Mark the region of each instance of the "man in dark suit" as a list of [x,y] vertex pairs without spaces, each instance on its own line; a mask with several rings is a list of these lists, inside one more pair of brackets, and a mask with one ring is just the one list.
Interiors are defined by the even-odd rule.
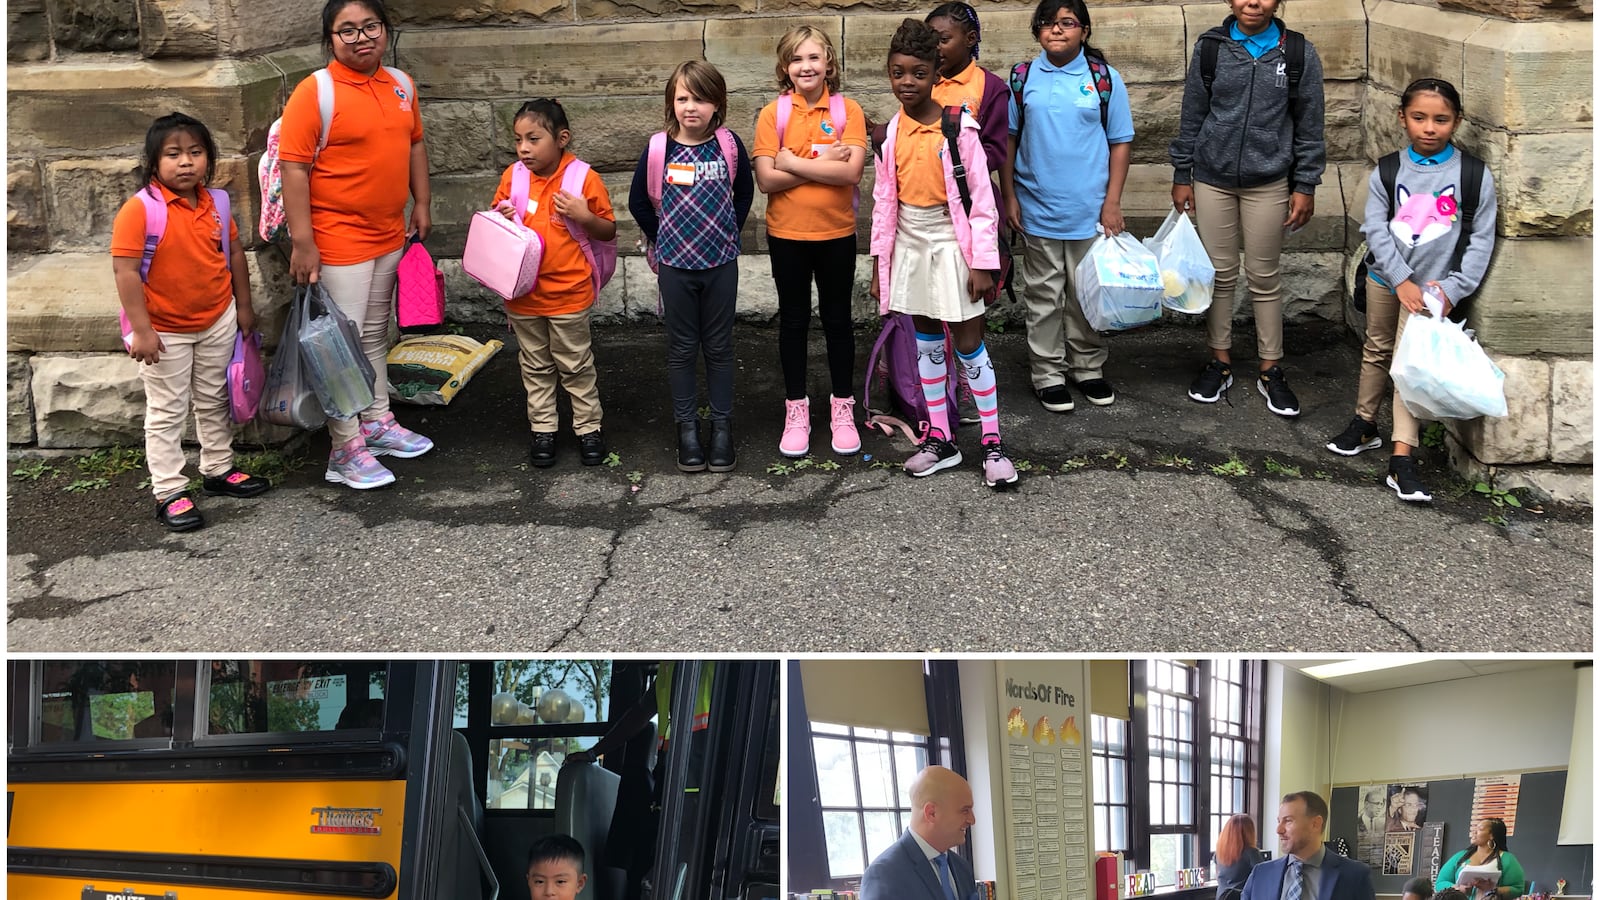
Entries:
[[1280,856],[1254,866],[1245,884],[1241,900],[1374,900],[1375,893],[1370,870],[1365,864],[1326,850],[1322,838],[1329,808],[1317,793],[1303,791],[1285,795],[1279,808],[1277,824]]
[[912,812],[908,829],[898,841],[874,860],[865,872],[861,885],[861,900],[975,900],[977,894],[972,868],[966,860],[950,851],[964,843],[967,829],[975,823],[972,791],[964,778],[942,766],[929,766],[918,775],[911,788]]

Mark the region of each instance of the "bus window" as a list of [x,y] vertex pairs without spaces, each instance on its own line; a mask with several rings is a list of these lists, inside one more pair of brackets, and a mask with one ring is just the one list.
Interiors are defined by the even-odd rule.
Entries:
[[[493,662],[489,717],[488,763],[484,795],[489,809],[554,810],[557,776],[568,754],[591,748],[607,728],[612,673],[610,660],[506,660]],[[467,719],[466,666],[458,673],[457,723]]]
[[288,660],[213,660],[204,705],[208,711],[207,734],[299,733],[359,729],[377,729],[382,727],[386,664],[376,661],[327,661],[307,662]]
[[42,677],[38,683],[40,743],[127,740],[168,737],[172,734],[176,663],[168,661],[42,662]]

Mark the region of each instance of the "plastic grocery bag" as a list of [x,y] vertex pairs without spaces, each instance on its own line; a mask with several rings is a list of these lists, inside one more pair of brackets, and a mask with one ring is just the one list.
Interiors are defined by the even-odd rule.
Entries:
[[300,313],[299,345],[309,379],[328,418],[351,419],[374,402],[374,370],[362,351],[358,328],[331,300],[320,285],[310,285]]
[[447,405],[482,366],[503,347],[503,342],[493,339],[484,344],[463,335],[446,334],[405,337],[390,350],[386,361],[388,392],[392,399],[423,405]]
[[1417,417],[1427,419],[1469,419],[1481,416],[1503,417],[1507,415],[1503,373],[1492,361],[1480,345],[1467,335],[1462,324],[1450,321],[1438,313],[1439,307],[1429,304],[1434,315],[1411,314],[1392,361],[1390,374],[1403,403]]
[[1172,209],[1154,236],[1145,240],[1143,245],[1157,256],[1163,288],[1162,305],[1180,313],[1197,314],[1205,312],[1212,303],[1215,270],[1207,252],[1188,216]]
[[1111,237],[1103,235],[1096,240],[1075,271],[1080,304],[1091,327],[1097,331],[1128,330],[1160,319],[1163,291],[1156,255],[1144,247],[1128,232]]
[[299,338],[303,309],[306,299],[303,291],[298,289],[287,313],[280,340],[267,372],[266,383],[260,407],[260,418],[270,423],[313,431],[326,423],[326,416],[308,377],[300,353]]

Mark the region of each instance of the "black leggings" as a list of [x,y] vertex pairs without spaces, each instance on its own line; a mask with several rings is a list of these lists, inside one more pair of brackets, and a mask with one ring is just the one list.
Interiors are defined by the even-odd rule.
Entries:
[[787,400],[806,398],[807,344],[811,313],[811,286],[814,278],[817,289],[819,315],[826,341],[827,356],[833,397],[853,397],[854,359],[855,350],[851,314],[851,303],[856,257],[856,235],[812,242],[768,236],[772,273],[779,299],[779,354]]
[[698,421],[696,403],[698,396],[696,363],[703,353],[712,420],[731,419],[734,385],[735,353],[732,341],[738,285],[737,260],[707,270],[678,269],[664,264],[659,266],[658,281],[668,339],[667,363],[669,384],[673,398],[675,422],[682,423]]

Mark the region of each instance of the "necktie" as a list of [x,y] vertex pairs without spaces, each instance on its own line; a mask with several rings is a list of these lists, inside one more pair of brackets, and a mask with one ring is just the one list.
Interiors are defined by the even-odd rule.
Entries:
[[1289,881],[1282,900],[1305,900],[1304,879],[1304,867],[1301,861],[1297,859],[1291,859],[1289,863]]
[[956,895],[948,864],[947,854],[940,854],[933,859],[939,871],[941,882],[948,900],[956,900]]

